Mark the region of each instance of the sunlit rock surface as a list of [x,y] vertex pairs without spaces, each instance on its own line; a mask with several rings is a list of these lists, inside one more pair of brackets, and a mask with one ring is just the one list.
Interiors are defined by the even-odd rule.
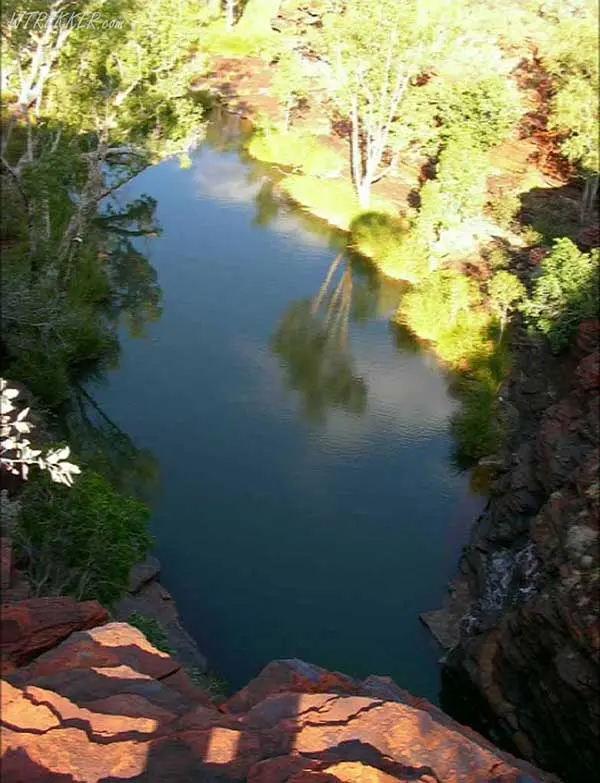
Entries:
[[189,680],[176,660],[154,648],[138,630],[124,623],[107,623],[93,629],[73,633],[61,643],[5,677],[1,691],[2,783],[91,783],[125,781],[219,783],[234,781],[253,783],[392,783],[396,781],[420,781],[424,783],[526,783],[557,780],[502,752],[468,728],[463,727],[426,702],[411,697],[387,677],[371,677],[359,682],[298,660],[274,661],[244,688],[219,706]]

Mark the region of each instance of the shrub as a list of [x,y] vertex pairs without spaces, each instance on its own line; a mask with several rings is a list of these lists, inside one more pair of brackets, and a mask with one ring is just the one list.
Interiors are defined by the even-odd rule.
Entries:
[[213,700],[222,701],[228,697],[229,693],[229,686],[226,680],[212,671],[202,672],[193,668],[189,668],[186,673],[195,684],[209,695]]
[[437,168],[437,180],[450,208],[452,214],[461,220],[480,215],[484,207],[486,196],[487,175],[489,167],[489,160],[487,154],[481,149],[472,135],[465,131],[454,135],[447,143],[440,155]]
[[395,217],[389,214],[370,211],[359,215],[350,225],[350,243],[353,249],[372,260],[381,272],[390,277],[415,283],[422,279],[426,272],[426,248],[413,231],[409,221],[403,217]]
[[517,193],[509,193],[501,192],[487,202],[486,209],[487,214],[492,218],[498,226],[506,230],[510,230],[514,225],[521,208],[521,201]]
[[552,250],[544,258],[540,266],[541,273],[535,282],[532,296],[524,302],[521,308],[530,326],[547,336],[553,351],[558,352],[566,347],[572,334],[581,320],[597,316],[599,306],[598,285],[598,277],[600,253],[597,249],[587,253],[581,252],[568,237],[555,240]]
[[508,249],[497,245],[490,248],[487,252],[485,259],[489,268],[493,271],[505,269],[510,265],[510,255]]
[[68,362],[65,351],[59,347],[54,350],[44,351],[40,346],[22,352],[15,361],[10,363],[10,375],[16,380],[24,383],[33,394],[51,408],[60,405],[68,397],[69,389],[69,381]]
[[427,181],[421,189],[421,204],[416,224],[416,228],[423,240],[431,245],[439,240],[443,231],[459,225],[470,218],[477,217],[482,213],[486,198],[487,188],[487,174],[489,163],[487,156],[468,133],[462,133],[450,139],[441,153],[438,161],[436,179]]
[[452,388],[461,405],[451,419],[451,431],[456,442],[454,458],[460,468],[464,468],[493,451],[498,446],[503,433],[495,415],[497,407],[497,391],[505,366],[502,345],[495,345],[490,336],[492,322],[489,314],[478,305],[480,297],[476,286],[463,275],[453,270],[439,270],[429,275],[421,286],[417,286],[407,293],[403,299],[397,315],[417,336],[432,341],[437,356],[450,367],[461,372],[454,379]]
[[435,350],[440,359],[450,366],[467,370],[475,363],[490,355],[493,350],[493,343],[490,337],[491,320],[488,313],[470,304],[469,307],[459,313],[454,324],[448,328],[441,330],[435,345]]
[[544,238],[543,234],[532,226],[524,225],[520,225],[520,235],[525,245],[530,247],[538,244],[542,242]]
[[417,336],[436,343],[444,333],[449,331],[456,325],[459,314],[471,304],[470,285],[467,277],[454,270],[443,269],[434,272],[427,276],[422,284],[409,291],[403,298],[400,305],[400,317]]
[[128,619],[128,623],[140,630],[151,644],[159,650],[169,654],[173,654],[173,649],[169,643],[166,631],[161,623],[154,618],[137,612],[134,612]]
[[28,575],[36,595],[71,594],[79,600],[96,599],[109,606],[125,591],[131,567],[144,558],[151,543],[147,527],[149,515],[148,509],[136,500],[120,495],[100,476],[90,471],[85,471],[71,488],[54,484],[44,474],[33,478],[22,493],[22,510],[15,540],[16,546],[28,562]]
[[449,89],[446,81],[440,86],[443,91],[437,99],[439,121],[441,125],[440,135],[450,139],[458,132],[467,132],[480,148],[486,150],[504,140],[517,122],[521,112],[517,91],[503,75],[493,75],[476,82],[461,82]]

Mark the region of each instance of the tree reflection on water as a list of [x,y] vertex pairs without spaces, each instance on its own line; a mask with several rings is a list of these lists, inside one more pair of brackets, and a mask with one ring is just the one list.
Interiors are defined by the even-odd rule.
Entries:
[[324,422],[329,408],[337,408],[351,413],[362,414],[366,409],[368,389],[366,379],[356,372],[349,346],[349,323],[352,318],[361,314],[352,308],[356,287],[352,271],[340,253],[332,262],[321,287],[312,299],[293,300],[279,324],[272,341],[272,350],[279,358],[285,370],[287,387],[300,395],[302,413],[311,421]]

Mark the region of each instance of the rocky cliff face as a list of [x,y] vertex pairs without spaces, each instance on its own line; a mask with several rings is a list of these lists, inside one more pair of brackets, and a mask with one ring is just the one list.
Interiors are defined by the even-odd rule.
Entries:
[[472,719],[476,709],[480,727],[497,742],[576,783],[593,779],[600,766],[599,733],[600,703],[598,601],[600,585],[599,540],[599,452],[600,330],[598,320],[582,323],[570,360],[560,365],[544,363],[537,346],[525,343],[520,350],[520,364],[505,393],[512,436],[500,465],[487,509],[478,521],[462,557],[458,574],[444,610],[423,617],[449,650],[445,662],[443,704],[457,716]]
[[223,703],[216,704],[188,678],[174,658],[154,648],[138,630],[124,623],[109,622],[89,628],[89,623],[105,621],[101,607],[90,602],[83,607],[67,599],[39,599],[14,605],[10,613],[3,612],[2,631],[12,629],[12,640],[3,651],[17,667],[1,681],[1,743],[3,783],[87,783],[137,781],[168,783],[224,783],[228,781],[258,783],[386,783],[415,780],[424,783],[547,783],[557,780],[499,750],[471,730],[451,720],[436,707],[412,697],[387,678],[371,677],[359,682],[296,660],[271,662],[252,683]]

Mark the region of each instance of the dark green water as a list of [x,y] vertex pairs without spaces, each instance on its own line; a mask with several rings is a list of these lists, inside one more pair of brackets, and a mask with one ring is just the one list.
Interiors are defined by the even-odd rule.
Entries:
[[216,670],[237,688],[274,657],[298,657],[354,675],[387,674],[416,694],[437,700],[439,650],[418,620],[418,612],[438,607],[482,499],[470,495],[468,474],[457,475],[451,467],[448,419],[456,404],[435,361],[389,325],[389,315],[400,297],[399,287],[378,282],[346,258],[334,271],[331,284],[318,303],[315,298],[337,253],[336,238],[289,206],[278,209],[269,195],[269,183],[235,152],[219,152],[205,145],[194,155],[192,168],[182,169],[173,160],[146,171],[125,190],[127,198],[146,193],[157,199],[162,235],[138,243],[157,271],[163,294],[164,315],[136,339],[123,332],[121,362],[93,392],[107,414],[143,448],[153,452],[161,470],[152,523],[166,587],[173,593],[184,622]]

